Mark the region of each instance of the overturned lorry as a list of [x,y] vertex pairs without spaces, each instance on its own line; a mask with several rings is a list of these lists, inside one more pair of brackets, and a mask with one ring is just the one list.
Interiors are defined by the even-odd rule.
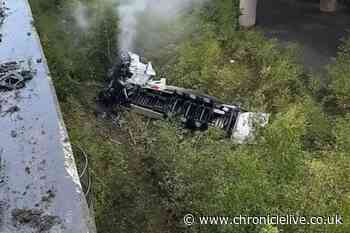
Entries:
[[129,52],[121,54],[120,61],[112,70],[110,74],[110,84],[99,95],[99,101],[105,105],[111,107],[125,107],[133,110],[146,116],[157,119],[167,119],[171,118],[179,120],[184,127],[196,130],[205,130],[211,127],[219,128],[225,131],[228,137],[232,138],[237,143],[244,143],[253,139],[256,128],[265,126],[268,122],[269,115],[265,113],[257,113],[247,112],[237,105],[231,105],[222,103],[214,97],[197,93],[193,90],[167,85],[166,79],[156,79],[156,73],[151,63],[144,62],[140,55]]

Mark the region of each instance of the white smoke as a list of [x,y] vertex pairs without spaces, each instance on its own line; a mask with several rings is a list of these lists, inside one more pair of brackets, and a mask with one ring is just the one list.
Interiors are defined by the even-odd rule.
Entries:
[[88,15],[88,10],[87,6],[80,2],[80,1],[76,1],[76,7],[75,5],[73,15],[77,24],[78,27],[85,31],[89,29],[89,24],[90,26]]
[[[180,35],[182,28],[180,23],[180,28],[172,30],[171,33],[159,35],[158,26],[167,24],[171,25],[178,18],[181,13],[191,10],[198,6],[202,3],[210,0],[98,0],[98,7],[111,9],[115,9],[119,19],[118,24],[119,28],[118,41],[119,50],[124,51],[135,51],[135,43],[144,40],[145,44],[150,45],[154,48],[160,46],[160,42],[166,41]],[[94,17],[90,16],[96,14],[95,9],[91,10],[87,3],[80,0],[75,0],[71,12],[75,20],[76,24],[82,31],[89,32],[91,26],[95,24]]]
[[119,23],[120,32],[119,37],[119,48],[123,51],[134,50],[134,44],[137,36],[143,36],[138,34],[138,29],[141,25],[142,28],[142,21],[139,16],[146,13],[152,17],[154,17],[155,23],[161,23],[168,22],[175,19],[179,13],[197,6],[200,2],[201,3],[207,0],[139,0],[121,0],[118,7]]
[[118,8],[119,22],[120,29],[119,42],[120,49],[123,51],[131,50],[133,45],[134,39],[136,36],[137,29],[138,23],[138,15],[146,10],[147,2],[146,0],[128,0],[130,1],[126,1],[122,2]]

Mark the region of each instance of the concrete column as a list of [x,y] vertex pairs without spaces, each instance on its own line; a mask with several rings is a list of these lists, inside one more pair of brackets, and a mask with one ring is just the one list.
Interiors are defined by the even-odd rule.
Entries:
[[257,4],[257,0],[240,0],[240,6],[241,14],[239,18],[239,22],[241,26],[246,27],[250,27],[255,25],[256,21],[256,14]]
[[337,0],[320,0],[320,10],[323,12],[335,12],[337,9]]

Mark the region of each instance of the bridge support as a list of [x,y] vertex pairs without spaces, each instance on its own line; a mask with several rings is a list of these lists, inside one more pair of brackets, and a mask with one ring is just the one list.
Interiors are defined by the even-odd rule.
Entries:
[[337,0],[320,0],[320,10],[323,12],[335,12],[337,9]]
[[239,18],[239,22],[241,26],[246,27],[251,27],[255,25],[256,21],[256,14],[257,4],[257,0],[240,0],[240,6],[241,14]]

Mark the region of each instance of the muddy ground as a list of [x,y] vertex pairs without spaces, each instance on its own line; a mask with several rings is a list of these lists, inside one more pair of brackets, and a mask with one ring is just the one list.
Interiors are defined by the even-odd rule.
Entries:
[[350,9],[340,4],[338,11],[334,13],[322,13],[319,9],[319,1],[315,0],[264,0],[258,2],[257,21],[257,27],[262,30],[267,37],[279,39],[284,45],[293,42],[300,45],[302,54],[301,61],[305,66],[306,70],[311,71],[315,71],[321,73],[327,65],[335,61],[338,47],[350,28]]

